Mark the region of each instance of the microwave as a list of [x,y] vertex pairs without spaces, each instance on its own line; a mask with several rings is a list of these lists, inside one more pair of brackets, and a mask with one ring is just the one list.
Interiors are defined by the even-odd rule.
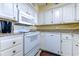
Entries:
[[19,23],[30,25],[33,25],[33,19],[32,21],[33,18],[29,15],[26,13],[22,11],[19,11]]
[[0,21],[0,32],[3,33],[11,33],[13,28],[12,23],[13,22],[7,21]]

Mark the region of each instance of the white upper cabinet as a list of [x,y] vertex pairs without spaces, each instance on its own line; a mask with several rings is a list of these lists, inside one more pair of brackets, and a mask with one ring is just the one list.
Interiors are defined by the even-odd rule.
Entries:
[[3,4],[1,2],[0,4],[0,17],[4,17],[5,16]]
[[63,8],[63,21],[64,23],[73,22],[75,21],[75,4],[66,4],[68,5],[64,5]]
[[13,9],[14,7],[13,16],[15,17],[13,17],[15,21],[18,21],[18,16],[19,18],[18,14],[19,16],[18,11],[18,5],[16,4],[12,5],[14,6]]
[[76,4],[76,21],[79,21],[79,4]]
[[60,7],[58,8],[54,8],[53,11],[53,22],[54,24],[61,23],[62,23],[62,8]]
[[[33,24],[37,24],[37,13],[33,7],[33,6],[30,5],[32,4],[24,3],[18,3],[19,16],[19,21],[22,21],[26,23],[30,22],[29,23],[32,25]],[[19,12],[23,12],[23,14],[24,14],[23,17],[27,18],[23,20],[25,21],[22,20],[20,19],[22,14]],[[24,16],[24,15],[28,15],[26,16]],[[27,22],[27,21],[28,21],[28,22]]]
[[0,17],[7,18],[13,18],[13,4],[9,3],[0,3]]
[[19,10],[24,12],[27,13],[28,13],[29,7],[28,8],[27,4],[22,3],[18,3],[18,8]]
[[18,9],[23,12],[24,12],[29,15],[33,17],[35,17],[35,9],[30,5],[32,4],[24,3],[18,3]]
[[45,16],[44,18],[44,12],[39,12],[38,15],[38,24],[44,24],[45,20],[44,22],[45,18],[44,20]]
[[52,24],[53,22],[53,9],[51,9],[46,11],[45,12],[45,16],[44,14],[45,20],[44,18],[45,24]]
[[2,18],[11,19],[17,21],[17,10],[18,12],[16,5],[17,4],[9,3],[0,3],[0,17]]

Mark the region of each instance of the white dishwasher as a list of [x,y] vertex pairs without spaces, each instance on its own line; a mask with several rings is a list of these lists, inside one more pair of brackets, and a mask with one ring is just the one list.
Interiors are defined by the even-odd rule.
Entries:
[[24,56],[33,56],[39,51],[40,45],[39,47],[40,42],[39,37],[40,39],[40,35],[39,32],[28,32],[30,33],[25,33],[24,36]]

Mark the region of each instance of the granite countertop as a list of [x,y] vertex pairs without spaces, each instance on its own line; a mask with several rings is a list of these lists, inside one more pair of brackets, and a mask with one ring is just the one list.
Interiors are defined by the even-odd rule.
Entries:
[[20,33],[0,33],[0,37],[9,36],[13,35],[22,34],[22,32]]

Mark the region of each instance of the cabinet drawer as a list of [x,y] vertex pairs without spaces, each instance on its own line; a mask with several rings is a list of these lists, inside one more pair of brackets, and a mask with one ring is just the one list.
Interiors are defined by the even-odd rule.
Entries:
[[69,33],[62,33],[61,35],[62,39],[72,39],[72,35]]
[[75,42],[73,42],[73,56],[79,56],[79,43]]
[[22,45],[23,37],[21,36],[17,36],[15,37],[11,37],[7,38],[6,36],[7,39],[3,38],[5,37],[2,38],[3,40],[0,41],[0,50],[3,50],[14,46],[21,43]]
[[21,45],[17,45],[19,46],[16,46],[10,49],[2,51],[1,53],[0,51],[1,55],[2,56],[10,56],[14,55],[19,52],[22,51],[23,51],[23,46]]
[[23,52],[20,52],[14,55],[15,56],[23,56]]

